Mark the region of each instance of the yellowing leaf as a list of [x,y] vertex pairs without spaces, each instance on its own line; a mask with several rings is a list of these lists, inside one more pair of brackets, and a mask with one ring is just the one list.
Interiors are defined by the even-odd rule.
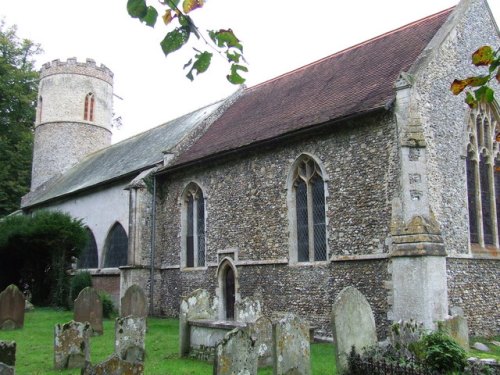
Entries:
[[494,53],[493,49],[489,46],[482,46],[472,54],[472,63],[477,66],[485,66],[489,65],[493,62],[494,58]]
[[467,79],[463,80],[454,80],[450,88],[453,94],[456,95],[460,94],[469,84],[470,80],[468,77]]
[[166,25],[170,24],[170,22],[174,19],[173,12],[169,9],[170,10],[166,10],[165,13],[162,17],[164,24]]
[[204,0],[184,0],[183,3],[183,10],[186,14],[194,10],[194,9],[201,8],[204,4]]

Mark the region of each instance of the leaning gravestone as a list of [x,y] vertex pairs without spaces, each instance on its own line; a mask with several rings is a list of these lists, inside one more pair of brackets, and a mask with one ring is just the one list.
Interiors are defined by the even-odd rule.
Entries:
[[146,318],[142,317],[127,316],[129,317],[117,318],[115,322],[115,353],[122,359],[132,363],[140,362],[140,363],[144,362],[145,356],[145,344],[146,322]]
[[337,363],[337,373],[342,374],[346,373],[348,366],[348,358],[353,345],[359,354],[365,348],[375,345],[377,341],[375,322],[372,310],[368,302],[362,293],[353,287],[346,287],[338,295],[333,305],[331,322],[332,321]]
[[91,332],[91,327],[88,322],[84,323],[72,321],[64,324],[57,324],[55,327],[54,354],[54,365],[55,369],[83,368],[86,362],[90,360],[90,349],[89,345]]
[[87,322],[91,325],[94,335],[103,335],[103,314],[102,303],[98,294],[92,287],[85,287],[79,294],[77,298],[74,302],[74,320],[83,323]]
[[307,375],[311,374],[310,357],[310,351],[309,328],[303,321],[293,314],[288,313],[281,317],[277,322],[273,323],[272,331],[273,337],[273,348],[272,346],[274,373],[276,375],[284,375],[288,374],[299,375]]
[[129,362],[119,358],[115,353],[100,364],[93,366],[88,362],[83,370],[82,369],[81,375],[140,375],[144,374],[144,365],[141,363],[135,363]]
[[0,341],[0,363],[2,363],[9,366],[15,366],[16,356],[16,343],[13,341]]
[[133,316],[142,318],[146,318],[148,314],[148,309],[147,300],[146,296],[144,292],[139,286],[134,284],[127,289],[124,295],[121,299],[120,312],[121,317]]
[[255,345],[258,357],[258,363],[259,367],[264,367],[272,365],[272,323],[270,319],[262,316],[253,323],[248,324],[250,334],[255,341]]
[[467,320],[464,316],[456,315],[457,316],[450,317],[443,321],[440,325],[443,331],[447,332],[464,350],[469,351],[469,333]]
[[213,375],[257,375],[258,363],[257,353],[254,341],[247,330],[237,328],[227,333],[224,338],[217,346],[215,352],[214,370]]
[[24,296],[15,285],[9,285],[4,291],[0,293],[0,330],[8,330],[22,328],[24,324],[25,302]]

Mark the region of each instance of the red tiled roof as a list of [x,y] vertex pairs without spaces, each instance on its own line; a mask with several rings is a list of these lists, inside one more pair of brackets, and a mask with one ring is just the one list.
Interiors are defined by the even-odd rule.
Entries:
[[400,72],[408,70],[450,14],[451,8],[359,44],[301,68],[245,90],[242,96],[215,121],[201,138],[176,161],[177,165],[270,139],[314,125],[383,107],[396,95],[393,86]]

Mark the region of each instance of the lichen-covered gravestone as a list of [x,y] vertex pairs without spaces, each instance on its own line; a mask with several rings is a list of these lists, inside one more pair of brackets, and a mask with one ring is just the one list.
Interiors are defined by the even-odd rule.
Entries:
[[377,341],[375,321],[371,307],[363,294],[353,287],[346,287],[338,295],[334,303],[332,311],[332,322],[336,352],[337,374],[344,374],[348,368],[348,357],[353,345],[360,354],[364,348],[375,345]]
[[146,318],[142,317],[127,316],[129,317],[117,318],[115,322],[115,352],[120,358],[129,362],[144,362],[145,356],[145,344],[146,322]]
[[120,358],[115,354],[96,366],[92,366],[89,362],[80,374],[85,375],[140,375],[144,374],[144,365],[141,363],[134,363],[126,361]]
[[205,289],[197,289],[187,296],[183,297],[180,304],[179,325],[179,349],[181,358],[189,354],[190,344],[190,334],[188,321],[198,319],[215,319],[217,315],[215,304],[212,304],[210,294]]
[[448,318],[440,324],[442,330],[446,332],[465,350],[469,351],[469,333],[467,320],[465,317],[458,315]]
[[16,343],[13,341],[0,341],[0,363],[2,363],[9,366],[15,366],[16,356]]
[[96,291],[90,287],[85,287],[79,294],[77,298],[74,302],[74,321],[83,323],[88,322],[92,326],[93,335],[103,335],[103,311],[101,299]]
[[255,345],[258,357],[258,363],[259,367],[272,366],[272,323],[270,319],[266,317],[261,317],[253,323],[249,323],[249,331],[252,337],[255,341]]
[[24,324],[25,304],[25,300],[24,296],[15,285],[9,285],[4,291],[0,293],[0,330],[8,330],[22,328]]
[[217,345],[215,353],[214,370],[213,375],[256,375],[258,368],[258,361],[255,343],[247,330],[243,329],[234,329],[225,335],[224,339]]
[[146,318],[148,314],[148,307],[147,300],[146,296],[144,292],[139,286],[134,284],[127,289],[124,295],[121,299],[120,312],[121,317],[133,316],[137,317]]
[[64,324],[58,324],[55,326],[54,353],[54,365],[55,369],[83,368],[86,362],[90,360],[90,349],[89,345],[91,332],[91,327],[88,322],[84,323],[72,321]]
[[236,320],[240,322],[254,322],[262,315],[261,308],[261,304],[260,299],[256,296],[251,297],[247,297],[241,300],[235,302],[235,310],[237,314]]
[[273,357],[274,375],[281,375],[290,374],[297,375],[311,375],[310,353],[309,326],[298,317],[289,313],[280,318],[277,322],[273,323]]

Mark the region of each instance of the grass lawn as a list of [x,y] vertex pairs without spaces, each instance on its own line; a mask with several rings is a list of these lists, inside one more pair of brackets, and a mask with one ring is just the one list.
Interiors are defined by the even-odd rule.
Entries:
[[[0,331],[0,340],[12,340],[17,342],[16,363],[16,375],[66,374],[76,375],[81,373],[79,369],[60,371],[53,370],[53,352],[54,328],[55,324],[69,322],[73,316],[72,312],[64,311],[57,311],[50,309],[38,308],[33,312],[26,313],[24,326],[23,330],[7,331]],[[178,320],[170,319],[148,318],[148,331],[146,337],[146,349],[145,374],[150,375],[212,375],[212,364],[198,360],[182,359],[178,358]],[[91,338],[91,360],[93,364],[99,363],[113,353],[114,347],[114,320],[104,320],[104,335]],[[312,374],[317,375],[330,375],[335,373],[333,346],[329,344],[313,344],[311,348],[312,356]],[[266,368],[259,371],[259,375],[272,375],[272,369]]]

